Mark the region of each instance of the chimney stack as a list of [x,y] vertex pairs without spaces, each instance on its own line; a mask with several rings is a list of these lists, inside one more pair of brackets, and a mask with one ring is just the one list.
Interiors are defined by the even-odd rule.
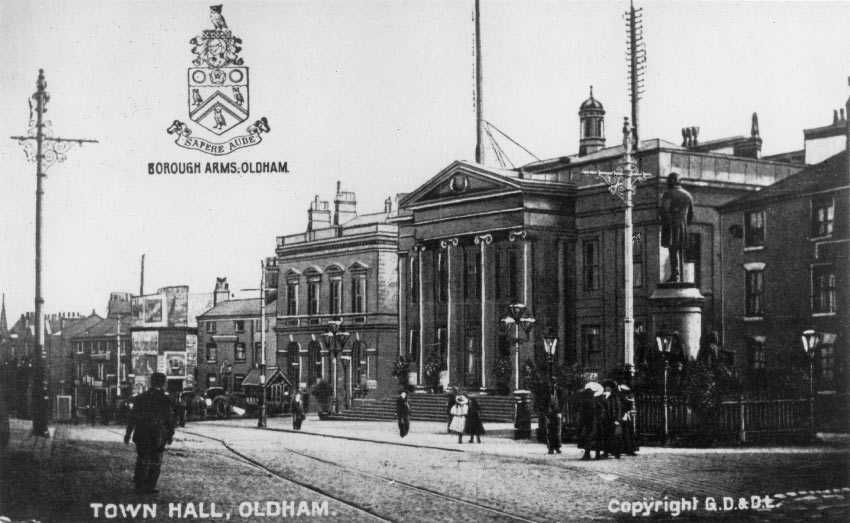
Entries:
[[356,202],[355,193],[351,192],[341,192],[341,182],[337,181],[336,195],[334,201],[334,218],[333,225],[338,226],[343,225],[357,216],[356,211]]
[[327,201],[321,201],[318,195],[316,195],[308,210],[308,219],[307,232],[310,232],[314,230],[330,227],[331,223],[329,205]]
[[229,285],[226,277],[217,277],[214,292],[214,298],[213,305],[216,305],[221,302],[228,301],[230,295],[229,290]]

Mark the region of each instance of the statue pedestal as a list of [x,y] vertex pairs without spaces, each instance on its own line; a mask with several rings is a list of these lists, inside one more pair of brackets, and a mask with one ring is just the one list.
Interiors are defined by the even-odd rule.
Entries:
[[684,354],[688,359],[696,359],[700,347],[702,306],[705,301],[698,288],[692,283],[659,283],[655,291],[650,298],[653,322],[651,336],[661,330],[666,330],[670,332],[678,331]]

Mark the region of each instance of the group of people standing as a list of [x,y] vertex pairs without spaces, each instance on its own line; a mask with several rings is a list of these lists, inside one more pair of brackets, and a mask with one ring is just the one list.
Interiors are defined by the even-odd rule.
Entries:
[[458,434],[458,443],[463,444],[463,435],[469,435],[469,443],[474,443],[474,440],[481,444],[481,436],[485,431],[483,426],[481,410],[478,400],[475,398],[470,398],[463,394],[458,394],[455,396],[450,396],[447,407],[449,416],[448,433]]
[[623,454],[633,456],[638,450],[632,416],[633,402],[630,396],[630,389],[625,385],[619,385],[614,381],[609,379],[600,383],[594,382],[587,383],[581,394],[578,417],[577,430],[578,446],[585,451],[581,460],[591,460],[591,452],[595,452],[594,459],[606,459],[612,455],[618,460]]

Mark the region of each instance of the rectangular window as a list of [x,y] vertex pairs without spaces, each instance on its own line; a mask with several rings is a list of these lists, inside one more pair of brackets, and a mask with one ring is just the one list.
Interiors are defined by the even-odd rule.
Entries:
[[687,268],[686,270],[692,273],[693,276],[692,281],[698,288],[700,286],[701,260],[701,238],[700,234],[694,233],[690,233],[687,237],[687,243],[684,250],[684,262]]
[[216,322],[214,321],[210,321],[206,322],[206,332],[209,333],[215,333],[216,331]]
[[511,248],[508,252],[508,289],[511,301],[518,301],[521,294],[520,291],[520,269],[519,250],[516,248]]
[[599,263],[598,242],[596,239],[584,241],[582,245],[582,256],[583,266],[582,285],[584,290],[595,290],[599,288]]
[[744,229],[744,247],[760,247],[764,246],[765,240],[765,212],[761,210],[759,211],[749,212],[744,215],[745,224]]
[[298,285],[299,285],[297,281],[287,281],[286,302],[286,315],[293,316],[298,314]]
[[407,357],[412,361],[418,361],[419,357],[419,346],[420,342],[418,329],[412,329],[409,331],[408,342],[408,350]]
[[79,354],[83,354],[83,345],[81,342],[77,342],[75,343],[76,349],[76,353]]
[[832,313],[836,312],[836,272],[833,266],[814,266],[812,269],[812,313]]
[[336,277],[330,280],[329,295],[329,310],[330,314],[342,314],[342,282],[341,277]]
[[812,202],[812,229],[811,234],[813,238],[826,237],[831,236],[833,231],[834,215],[834,202],[832,198],[826,199],[816,200]]
[[420,279],[420,273],[419,258],[418,253],[412,257],[410,261],[410,290],[411,303],[419,303]]
[[822,380],[827,381],[833,380],[835,373],[835,354],[833,345],[824,345],[820,347],[820,376]]
[[643,245],[641,233],[638,233],[633,236],[632,243],[633,283],[634,287],[643,287]]
[[747,270],[745,278],[745,315],[748,317],[762,317],[764,313],[763,310],[763,270]]
[[255,342],[253,349],[253,366],[257,366],[261,363],[262,359],[262,342]]
[[258,319],[253,319],[251,320],[252,324],[252,332],[260,332],[261,328],[260,321],[262,320]]
[[365,274],[358,274],[353,276],[351,283],[352,285],[352,313],[366,313],[366,278]]
[[320,282],[308,282],[308,312],[307,310],[308,315],[319,315],[319,300]]
[[747,344],[750,357],[750,368],[754,371],[764,371],[766,368],[766,361],[765,338],[761,336],[756,337],[747,337]]
[[217,347],[215,343],[208,343],[206,347],[206,361],[213,363],[217,361]]
[[236,332],[244,332],[245,328],[245,321],[243,320],[235,320],[234,323],[234,328]]
[[235,346],[235,361],[246,361],[246,350],[244,342],[237,342]]
[[598,368],[602,366],[602,350],[600,336],[600,327],[597,325],[584,325],[581,327],[582,345],[582,360],[585,366],[589,368]]
[[437,253],[438,278],[437,279],[439,287],[438,292],[438,299],[441,304],[447,302],[448,294],[449,277],[448,272],[448,250],[445,252],[441,252]]

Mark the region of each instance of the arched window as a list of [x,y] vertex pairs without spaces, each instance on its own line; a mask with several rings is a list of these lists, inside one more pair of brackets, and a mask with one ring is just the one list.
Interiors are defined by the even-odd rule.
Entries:
[[312,341],[308,347],[308,356],[307,383],[310,387],[322,378],[322,367],[321,344],[317,341]]

